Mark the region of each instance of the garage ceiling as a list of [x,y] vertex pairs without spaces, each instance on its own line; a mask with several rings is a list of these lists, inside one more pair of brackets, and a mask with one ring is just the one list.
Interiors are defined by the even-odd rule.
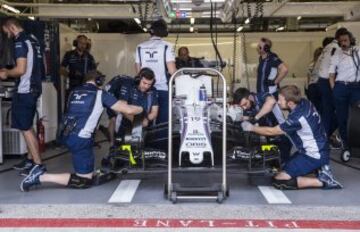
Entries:
[[213,25],[219,32],[233,32],[234,30],[251,32],[266,31],[313,31],[323,30],[328,26],[337,22],[347,20],[360,20],[360,1],[332,1],[288,0],[247,0],[243,1],[237,0],[99,0],[95,1],[83,0],[26,0],[8,1],[0,0],[1,7],[0,13],[4,15],[16,15],[33,19],[50,19],[62,22],[77,30],[84,32],[104,32],[137,33],[144,32],[151,21],[161,17],[165,18],[168,23],[171,32],[190,32],[190,28],[196,32],[209,32],[210,26],[211,7],[213,10]]

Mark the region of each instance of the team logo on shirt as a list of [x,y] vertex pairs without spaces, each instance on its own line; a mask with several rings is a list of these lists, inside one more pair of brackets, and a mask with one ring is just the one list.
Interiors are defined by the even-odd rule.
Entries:
[[79,94],[75,93],[74,95],[76,100],[81,100],[82,97],[87,96],[87,94]]
[[149,55],[150,58],[154,58],[154,55],[158,53],[157,51],[149,52],[151,51],[146,51],[145,53]]
[[317,118],[318,118],[318,123],[320,124],[321,123],[321,119],[319,113],[316,111],[314,111],[312,115],[313,116]]

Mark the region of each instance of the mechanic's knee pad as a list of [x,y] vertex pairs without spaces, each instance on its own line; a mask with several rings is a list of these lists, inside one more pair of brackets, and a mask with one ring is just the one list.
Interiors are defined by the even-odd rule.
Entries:
[[276,188],[282,190],[296,190],[298,189],[297,180],[296,178],[293,178],[289,180],[278,180],[274,178],[273,177],[273,181],[272,185]]
[[72,188],[81,189],[85,189],[91,187],[93,184],[93,179],[89,179],[87,178],[81,177],[75,174],[71,174],[67,187]]

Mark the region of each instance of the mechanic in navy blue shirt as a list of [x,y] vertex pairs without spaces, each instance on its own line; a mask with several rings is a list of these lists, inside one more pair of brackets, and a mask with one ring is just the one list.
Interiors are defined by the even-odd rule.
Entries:
[[[331,173],[329,166],[329,151],[328,142],[325,130],[321,122],[321,118],[313,105],[307,100],[302,98],[300,90],[297,86],[291,85],[280,88],[278,104],[282,109],[290,111],[287,120],[283,123],[275,127],[260,127],[252,125],[250,122],[242,122],[243,131],[251,131],[264,136],[285,135],[289,136],[297,150],[292,156],[290,160],[286,162],[283,170],[274,177],[273,186],[280,189],[293,189],[315,187],[323,187],[328,189],[333,188],[342,188],[341,184],[336,181]],[[317,177],[308,177],[304,175],[319,171]]]
[[[153,87],[155,83],[155,75],[153,71],[149,68],[142,68],[139,73],[137,77],[135,77],[134,82],[129,85],[122,85],[120,91],[119,99],[124,102],[130,105],[141,106],[144,110],[146,115],[142,123],[142,127],[146,127],[157,118],[159,110],[158,94],[156,89]],[[132,124],[133,118],[123,114],[122,120],[119,124],[119,128],[117,128],[117,136],[122,137],[124,136],[127,129],[132,128]]]
[[92,70],[96,69],[96,65],[94,57],[89,53],[89,39],[84,35],[79,35],[73,42],[75,49],[70,51],[66,52],[61,63],[61,74],[69,78],[69,86],[68,93],[76,87],[80,86],[83,82],[84,77],[86,73]]
[[18,19],[10,17],[6,19],[2,25],[2,29],[9,38],[14,38],[14,44],[15,46],[14,53],[16,64],[12,69],[0,69],[0,78],[4,80],[9,77],[16,78],[16,86],[17,90],[12,98],[11,115],[11,121],[12,127],[21,131],[25,139],[28,150],[27,158],[17,165],[14,166],[14,169],[21,170],[21,172],[25,174],[36,164],[41,165],[41,159],[39,151],[37,138],[33,129],[33,122],[36,110],[36,103],[42,91],[41,81],[44,76],[43,58],[39,43],[37,39],[33,35],[29,35],[25,33],[23,28]]
[[272,43],[270,39],[266,38],[261,38],[258,44],[257,50],[260,56],[259,59],[259,64],[257,72],[257,93],[270,93],[277,97],[278,86],[283,79],[288,74],[288,68],[278,56],[278,55],[271,51]]
[[[234,92],[233,99],[233,103],[239,105],[243,109],[244,113],[243,120],[249,121],[253,123],[258,123],[262,126],[275,126],[284,122],[285,122],[284,116],[279,106],[276,102],[275,97],[268,93],[262,93],[258,94],[250,92],[247,88],[239,88]],[[281,135],[278,140],[279,141],[274,143],[279,147],[281,155],[281,161],[284,162],[289,158],[289,154],[291,150],[292,145],[288,138],[284,135]]]
[[94,154],[92,150],[94,142],[94,132],[104,108],[110,108],[115,111],[129,115],[140,114],[143,110],[141,107],[128,105],[124,102],[118,100],[105,91],[98,88],[104,83],[104,76],[100,73],[96,71],[90,71],[85,77],[86,83],[72,91],[69,97],[68,108],[64,117],[63,141],[66,145],[72,154],[72,160],[75,173],[51,174],[46,172],[44,168],[37,165],[31,170],[29,175],[25,177],[20,186],[22,191],[28,191],[32,186],[47,182],[55,183],[74,188],[91,188],[94,168]]
[[[118,75],[114,77],[105,85],[104,89],[113,96],[117,99],[119,99],[121,86],[125,85],[129,85],[133,83],[134,79],[134,78],[129,76],[123,75]],[[114,136],[116,119],[117,113],[111,110],[112,109],[107,109],[106,111],[108,116],[109,122],[107,130],[109,135],[109,141],[111,145],[113,145],[115,141],[114,140]]]

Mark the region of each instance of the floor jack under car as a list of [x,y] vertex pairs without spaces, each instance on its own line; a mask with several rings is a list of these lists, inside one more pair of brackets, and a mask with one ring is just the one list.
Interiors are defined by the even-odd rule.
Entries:
[[[175,203],[180,199],[189,199],[193,200],[204,199],[213,199],[220,203],[229,195],[229,190],[226,181],[226,125],[226,87],[226,81],[224,76],[217,70],[208,68],[183,68],[174,73],[169,81],[169,117],[168,140],[168,182],[164,189],[165,194],[169,200]],[[175,96],[183,103],[179,106],[181,117],[181,137],[179,155],[179,166],[182,166],[183,157],[183,153],[187,153],[189,162],[199,167],[205,158],[205,153],[210,154],[211,166],[214,166],[214,157],[212,147],[210,143],[207,117],[205,116],[208,103],[206,93],[202,93],[200,89],[211,89],[212,79],[214,76],[220,78],[223,84],[222,109],[222,178],[221,183],[213,183],[209,185],[188,185],[174,182],[173,175],[173,105],[176,99],[173,99],[173,82],[176,81],[176,87]],[[192,179],[196,179],[197,175],[192,174]],[[182,91],[178,91],[182,87]]]

